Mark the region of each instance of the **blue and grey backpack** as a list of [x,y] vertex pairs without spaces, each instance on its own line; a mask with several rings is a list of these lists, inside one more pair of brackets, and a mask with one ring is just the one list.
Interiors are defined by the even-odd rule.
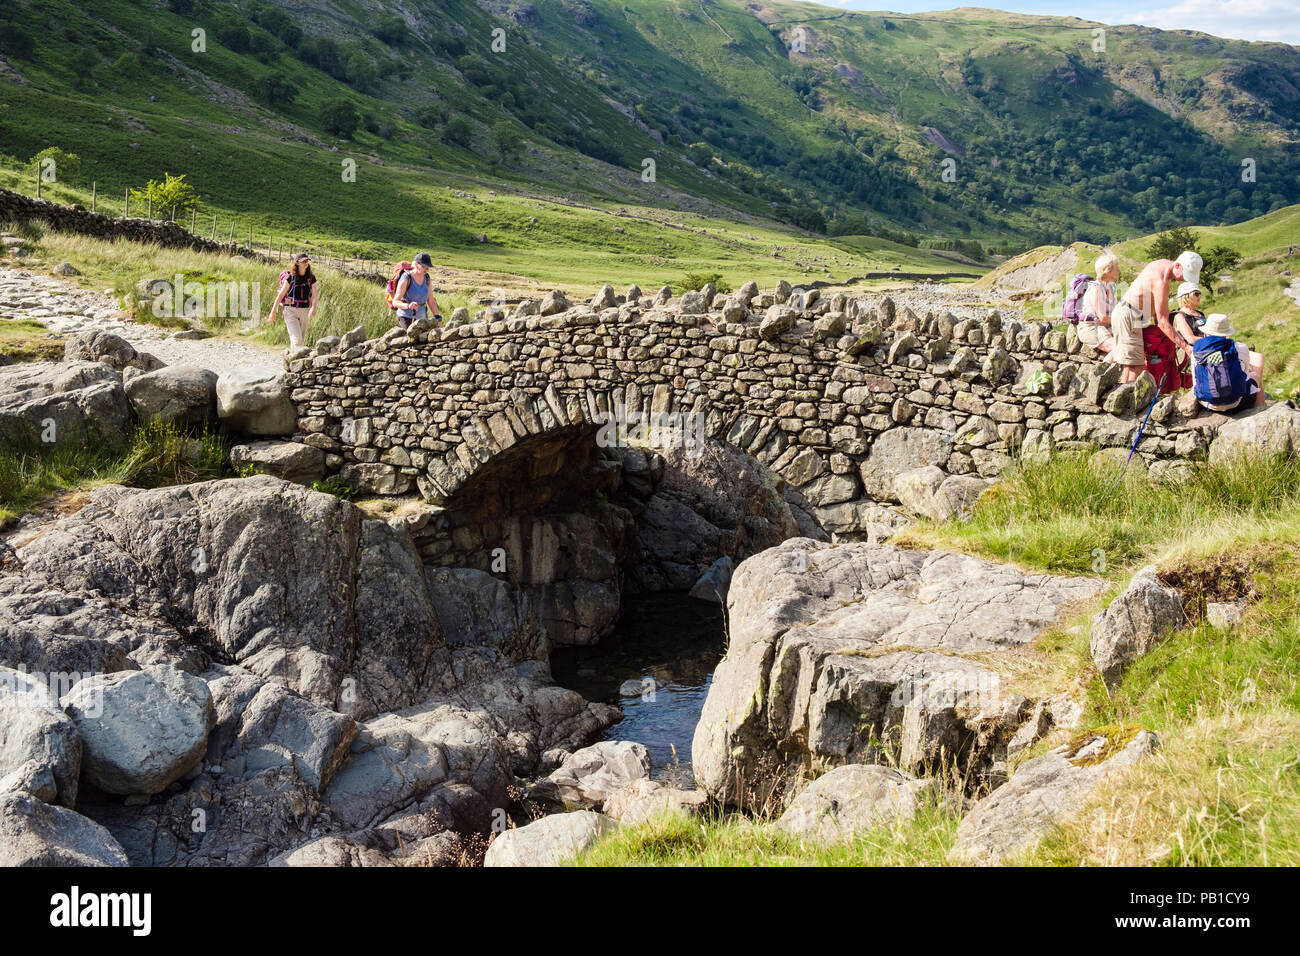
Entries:
[[1215,405],[1227,405],[1237,401],[1246,395],[1249,387],[1246,371],[1242,368],[1233,339],[1223,336],[1207,336],[1197,340],[1193,348],[1195,361],[1194,378],[1194,394],[1200,402]]

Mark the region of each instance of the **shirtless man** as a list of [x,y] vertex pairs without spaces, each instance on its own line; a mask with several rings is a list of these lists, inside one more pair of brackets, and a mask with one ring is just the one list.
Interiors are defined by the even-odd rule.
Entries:
[[[1135,381],[1150,364],[1155,366],[1157,384],[1162,376],[1166,378],[1164,391],[1172,391],[1181,386],[1181,378],[1175,367],[1177,352],[1180,347],[1191,361],[1191,346],[1181,342],[1171,323],[1169,313],[1170,283],[1175,280],[1197,283],[1202,266],[1201,256],[1186,250],[1175,260],[1156,260],[1145,266],[1112,312],[1111,326],[1115,341],[1111,359],[1124,367],[1121,382]],[[1148,364],[1148,353],[1155,361]],[[1145,332],[1154,324],[1152,333]]]

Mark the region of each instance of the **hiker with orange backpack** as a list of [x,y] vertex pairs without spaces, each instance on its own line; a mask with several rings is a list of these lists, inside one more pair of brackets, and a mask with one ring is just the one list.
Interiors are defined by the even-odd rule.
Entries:
[[427,253],[420,253],[410,263],[404,262],[398,265],[388,283],[388,300],[390,308],[396,310],[397,324],[403,329],[408,329],[412,322],[430,315],[430,306],[435,322],[442,322],[438,303],[432,294],[429,270],[432,265],[431,256]]

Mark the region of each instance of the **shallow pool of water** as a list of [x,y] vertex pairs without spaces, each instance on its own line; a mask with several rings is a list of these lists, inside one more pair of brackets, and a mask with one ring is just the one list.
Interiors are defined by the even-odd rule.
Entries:
[[[715,667],[725,653],[724,613],[720,605],[699,601],[678,592],[626,597],[617,629],[596,647],[557,648],[550,659],[556,683],[579,692],[589,699],[620,706],[625,718],[607,729],[602,739],[635,741],[647,746],[652,758],[654,778],[668,777],[678,784],[690,782],[690,746]],[[641,681],[643,691],[639,696],[620,697],[620,687],[627,681],[648,677],[663,684],[652,690],[650,681]]]

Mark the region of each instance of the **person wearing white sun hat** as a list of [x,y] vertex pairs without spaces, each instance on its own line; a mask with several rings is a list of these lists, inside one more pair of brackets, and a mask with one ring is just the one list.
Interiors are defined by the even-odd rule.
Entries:
[[1208,410],[1225,414],[1232,414],[1247,408],[1266,406],[1267,402],[1262,383],[1263,357],[1231,338],[1235,333],[1226,314],[1214,313],[1206,317],[1202,327],[1202,335],[1196,340],[1193,350],[1194,376],[1194,393],[1199,403]]

